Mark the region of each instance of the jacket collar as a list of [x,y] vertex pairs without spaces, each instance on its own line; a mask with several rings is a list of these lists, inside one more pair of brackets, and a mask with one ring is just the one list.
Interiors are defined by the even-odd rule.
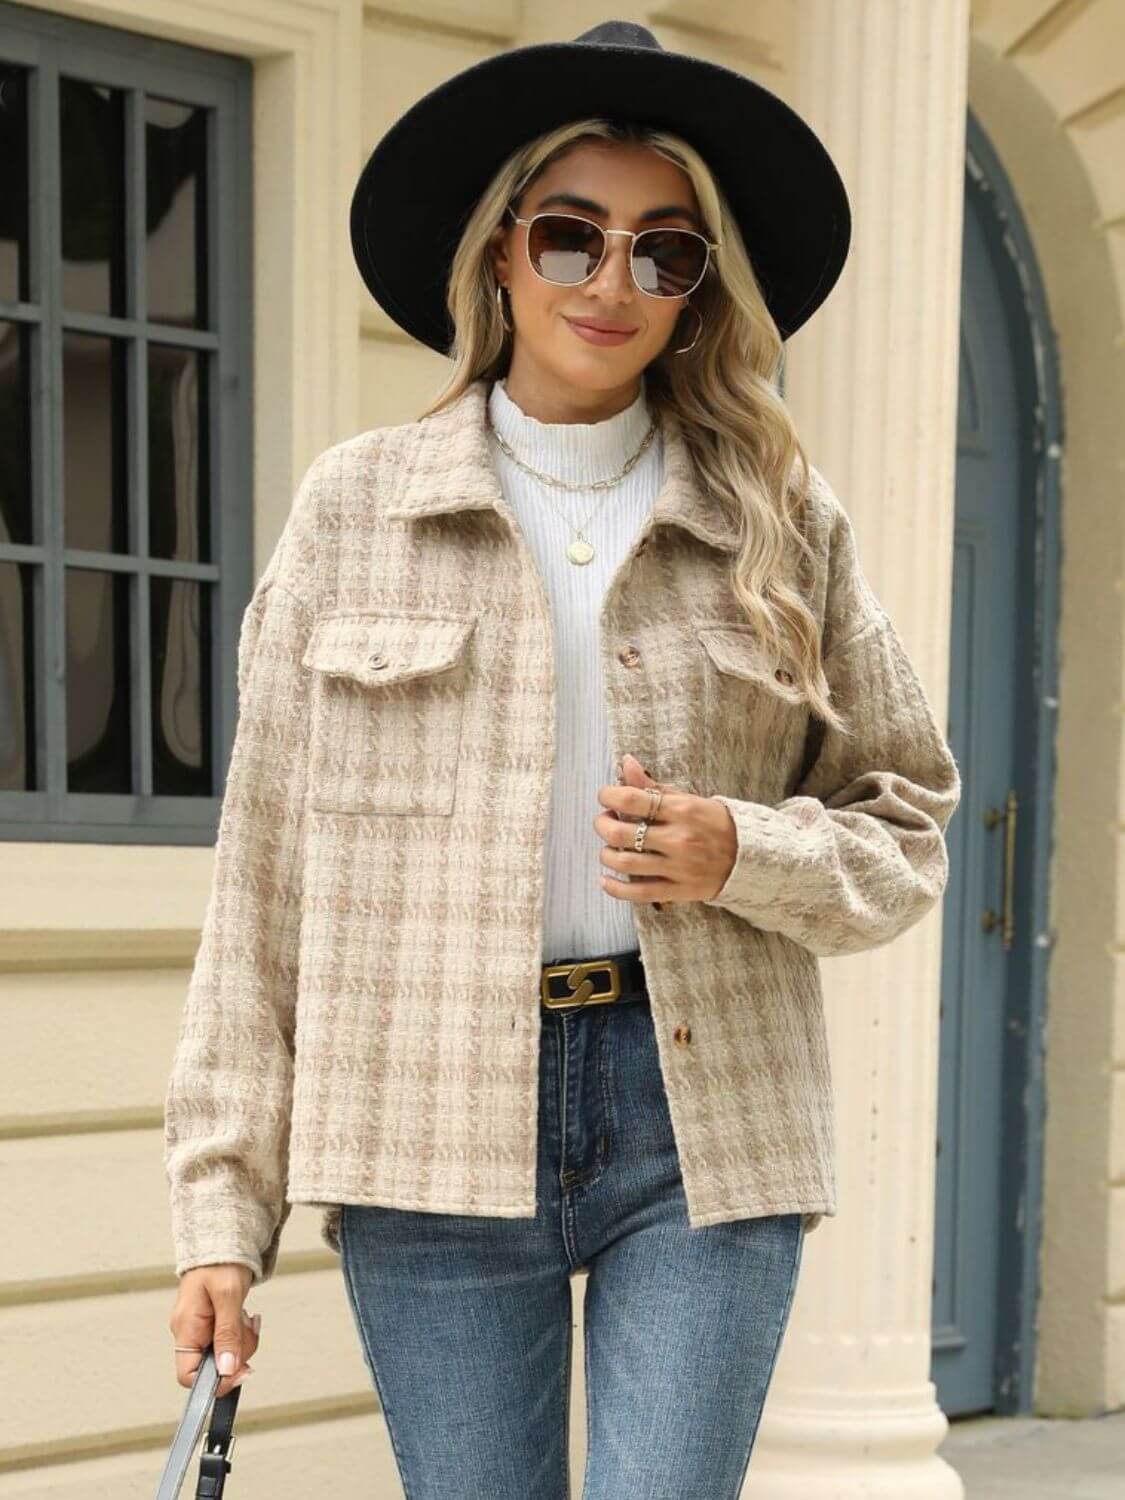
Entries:
[[[413,423],[413,451],[408,460],[408,473],[395,504],[384,511],[384,515],[397,520],[492,506],[515,529],[517,520],[503,493],[492,457],[487,421],[487,403],[491,382],[482,377],[472,382],[451,404]],[[664,445],[664,477],[651,511],[650,522],[679,525],[699,539],[722,550],[737,551],[740,534],[706,492],[674,416],[663,411],[659,415]]]

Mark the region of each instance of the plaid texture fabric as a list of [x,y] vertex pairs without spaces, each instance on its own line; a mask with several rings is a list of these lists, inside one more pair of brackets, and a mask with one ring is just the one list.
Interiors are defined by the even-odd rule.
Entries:
[[[336,1250],[341,1201],[474,1215],[534,1216],[544,835],[554,762],[555,693],[549,608],[540,577],[490,462],[485,421],[488,382],[479,379],[449,407],[422,420],[366,431],[323,452],[305,473],[287,524],[243,618],[238,667],[240,714],[225,788],[211,890],[167,1088],[164,1141],[177,1269],[232,1260],[269,1279],[291,1203],[319,1206],[325,1243]],[[738,533],[703,487],[673,419],[664,418],[665,479],[653,509],[605,595],[599,621],[614,759],[633,751],[656,780],[725,802],[738,830],[738,858],[712,900],[634,907],[691,1226],[800,1210],[809,1229],[836,1210],[832,1099],[818,958],[889,943],[935,905],[949,877],[944,831],[961,795],[958,768],[891,622],[864,578],[847,513],[815,470],[808,533],[818,561],[809,597],[821,621],[828,678],[853,734],[827,733],[739,613],[728,583]]]

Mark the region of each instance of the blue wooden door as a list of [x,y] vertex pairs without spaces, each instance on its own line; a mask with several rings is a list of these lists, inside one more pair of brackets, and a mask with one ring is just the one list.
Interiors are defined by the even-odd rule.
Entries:
[[1019,844],[1022,660],[1021,622],[1030,622],[1026,602],[1036,585],[1028,564],[1035,554],[1035,400],[1027,364],[1027,315],[1020,302],[994,194],[981,193],[967,177],[963,242],[949,737],[963,777],[963,802],[949,829],[951,871],[944,913],[931,1370],[940,1404],[948,1416],[993,1409],[997,1404],[1004,1240],[1006,1088],[1022,1085],[1005,1067],[1007,1018],[1016,971],[1013,926],[1022,919],[1013,882],[1026,850]]

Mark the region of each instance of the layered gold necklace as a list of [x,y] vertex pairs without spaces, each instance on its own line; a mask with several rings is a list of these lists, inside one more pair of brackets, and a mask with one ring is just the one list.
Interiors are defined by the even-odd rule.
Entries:
[[[544,473],[523,462],[497,430],[489,417],[489,426],[500,447],[516,465],[548,487],[575,492],[587,490],[609,490],[621,482],[637,464],[653,440],[658,430],[658,422],[654,420],[637,449],[619,473],[608,478],[587,482],[569,482]],[[573,564],[580,565],[588,564],[596,555],[594,547],[586,535],[585,529],[604,503],[602,499],[575,530],[573,538],[566,548],[566,555]],[[548,501],[569,527],[573,525],[571,518],[563,513],[548,496]]]

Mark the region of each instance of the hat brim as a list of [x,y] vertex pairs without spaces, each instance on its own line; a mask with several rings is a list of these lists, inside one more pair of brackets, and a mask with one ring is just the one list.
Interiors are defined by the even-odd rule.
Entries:
[[357,266],[369,292],[399,327],[439,353],[449,353],[454,333],[446,308],[446,284],[451,260],[469,214],[502,161],[531,137],[581,116],[606,116],[661,127],[681,135],[699,151],[723,187],[782,339],[790,337],[825,300],[842,270],[850,243],[851,217],[845,186],[828,152],[812,128],[778,96],[735,70],[679,52],[623,45],[561,42],[512,49],[463,70],[422,97],[401,116],[373,149],[357,181],[350,208],[350,236]]

